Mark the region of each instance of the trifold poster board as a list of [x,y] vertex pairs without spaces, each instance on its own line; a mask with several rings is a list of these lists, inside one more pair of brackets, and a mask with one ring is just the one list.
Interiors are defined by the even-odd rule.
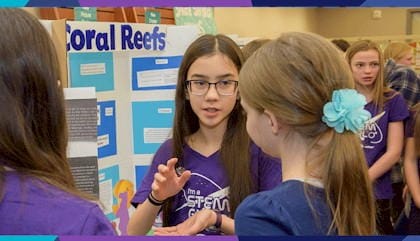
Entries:
[[[158,147],[166,140],[171,137],[171,130],[174,113],[174,100],[178,69],[184,53],[189,44],[199,36],[199,29],[195,26],[183,26],[125,23],[67,21],[64,26],[65,34],[65,46],[67,53],[68,86],[70,89],[84,87],[94,87],[96,91],[96,112],[99,191],[99,197],[104,206],[104,212],[113,223],[120,234],[124,235],[130,212],[132,212],[129,202],[144,176]],[[88,145],[76,147],[80,149],[86,149]]]

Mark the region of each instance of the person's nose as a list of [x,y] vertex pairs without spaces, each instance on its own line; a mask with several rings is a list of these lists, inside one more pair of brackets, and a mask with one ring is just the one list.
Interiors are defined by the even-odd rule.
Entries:
[[205,96],[206,99],[209,100],[218,99],[219,97],[218,90],[217,92],[216,84],[214,83],[210,83],[209,86],[208,90]]
[[373,66],[367,65],[366,65],[364,69],[364,72],[367,73],[371,73],[373,68]]

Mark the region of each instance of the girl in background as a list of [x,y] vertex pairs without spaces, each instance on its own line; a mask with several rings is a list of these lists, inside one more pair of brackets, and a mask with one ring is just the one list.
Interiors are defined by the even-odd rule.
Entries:
[[420,177],[419,179],[420,168],[420,104],[418,104],[413,107],[413,111],[411,116],[407,123],[406,128],[406,133],[407,139],[405,148],[404,163],[404,172],[409,191],[411,195],[412,199],[410,211],[409,215],[408,228],[408,234],[415,235],[420,235]]
[[377,208],[377,223],[379,234],[393,234],[393,229],[391,218],[390,201],[393,197],[391,177],[391,169],[399,161],[403,145],[404,132],[403,121],[409,116],[407,106],[403,98],[399,93],[388,88],[383,78],[384,68],[382,53],[378,45],[370,40],[361,40],[352,44],[346,52],[346,58],[350,66],[357,91],[366,97],[367,103],[364,108],[371,114],[372,118],[369,120],[364,129],[360,134],[369,170],[369,177],[374,186]]
[[[405,100],[408,106],[411,107],[420,101],[420,80],[416,72],[411,68],[413,57],[413,48],[405,42],[394,42],[388,44],[384,51],[384,59],[386,62],[384,72],[385,70],[384,78],[390,88],[400,93]],[[391,202],[391,216],[394,223],[394,228],[398,234],[401,222],[397,221],[404,208],[403,194],[404,193],[404,184],[402,168],[402,159],[393,166],[391,174],[392,184],[394,195]],[[399,221],[406,220],[404,219],[400,219]]]
[[283,182],[271,190],[254,194],[244,200],[236,211],[235,227],[236,235],[370,235],[375,233],[375,214],[374,199],[363,152],[357,134],[370,116],[363,108],[366,99],[353,89],[354,85],[349,69],[340,51],[331,43],[318,35],[306,33],[284,33],[277,39],[261,47],[246,62],[240,74],[240,83],[241,103],[247,114],[247,130],[253,141],[267,153],[281,159]]
[[413,50],[411,46],[405,43],[399,42],[395,42],[388,44],[386,48],[384,50],[384,60],[386,61],[390,59],[394,60],[396,64],[402,64],[400,65],[410,66],[412,65],[413,57]]
[[216,234],[234,234],[233,214],[240,202],[248,195],[255,192],[270,189],[281,181],[281,172],[278,160],[264,154],[258,147],[251,143],[245,127],[246,119],[241,106],[238,90],[238,78],[243,59],[241,51],[234,41],[223,35],[204,35],[193,42],[186,51],[179,69],[175,100],[175,113],[173,131],[173,138],[163,143],[155,155],[150,168],[132,201],[133,205],[137,207],[129,222],[128,233],[132,235],[144,235],[150,230],[158,213],[162,211],[164,228],[155,229],[155,235]]

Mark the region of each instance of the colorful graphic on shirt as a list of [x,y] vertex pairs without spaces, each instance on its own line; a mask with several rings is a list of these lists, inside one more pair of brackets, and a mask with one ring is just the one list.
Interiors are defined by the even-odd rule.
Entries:
[[360,138],[364,149],[374,149],[376,144],[381,143],[383,140],[384,136],[378,124],[378,120],[385,114],[385,110],[383,112],[373,117],[369,120],[366,123],[364,128],[360,134]]
[[[214,181],[203,175],[198,173],[192,173],[191,177],[188,182],[189,184],[181,190],[183,195],[183,199],[181,199],[181,204],[177,207],[176,211],[187,212],[189,217],[193,215],[196,212],[204,208],[214,210],[218,210],[224,213],[230,213],[229,200],[229,187],[222,188],[216,183]],[[209,190],[209,193],[205,192]]]

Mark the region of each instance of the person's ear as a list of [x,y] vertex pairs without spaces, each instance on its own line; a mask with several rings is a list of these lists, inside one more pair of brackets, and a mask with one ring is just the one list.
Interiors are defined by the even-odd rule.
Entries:
[[186,100],[190,100],[190,96],[188,90],[185,91],[185,96]]
[[276,117],[272,112],[268,110],[264,110],[263,114],[266,115],[268,123],[272,130],[273,134],[278,134],[279,130],[282,126],[282,125]]

